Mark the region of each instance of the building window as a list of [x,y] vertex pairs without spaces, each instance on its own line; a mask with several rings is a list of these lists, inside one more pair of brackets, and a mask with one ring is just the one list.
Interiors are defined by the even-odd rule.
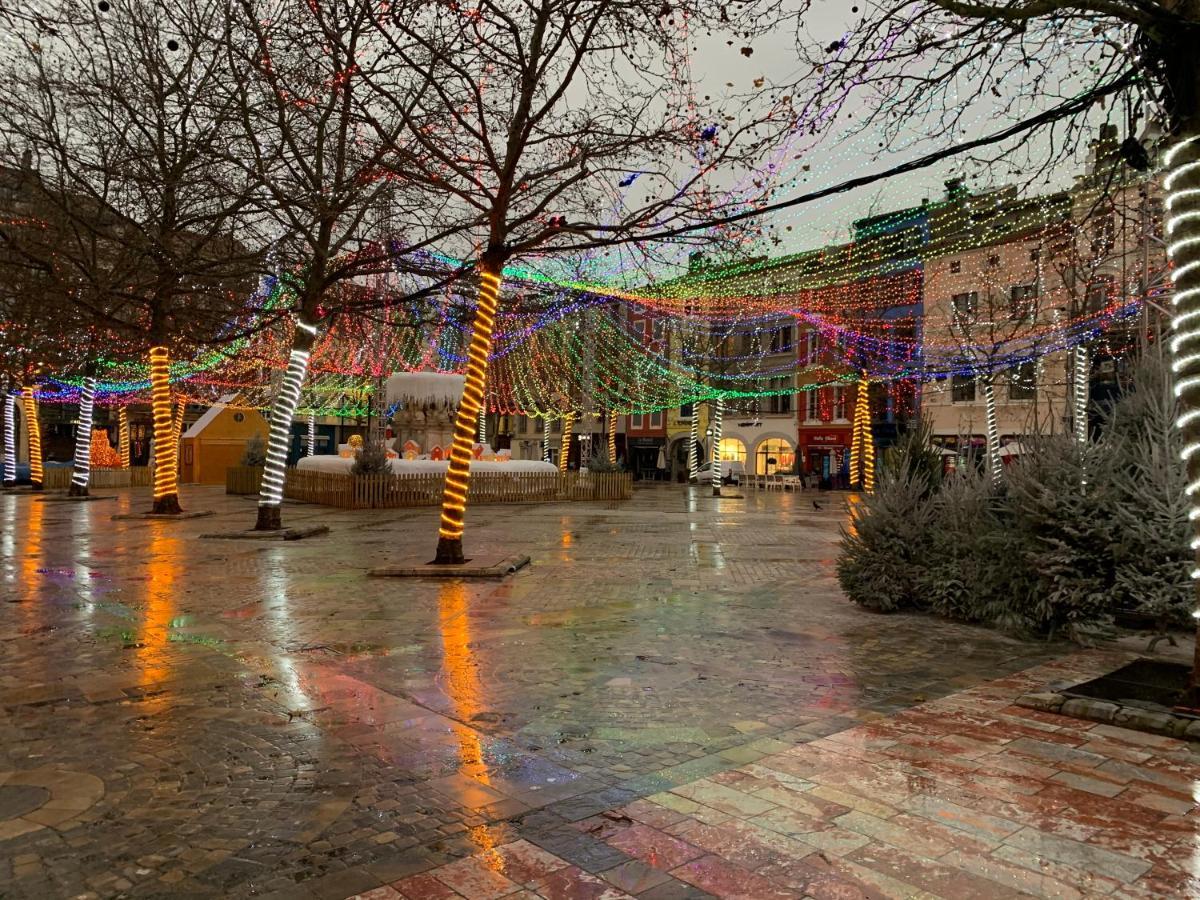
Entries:
[[792,330],[791,326],[783,326],[773,331],[771,337],[771,353],[780,353],[790,351],[792,342]]
[[1010,400],[1035,400],[1037,395],[1037,381],[1036,362],[1028,361],[1009,371],[1009,384],[1008,395]]
[[818,421],[819,417],[818,408],[818,389],[805,390],[805,421],[812,422]]
[[737,438],[722,438],[719,445],[719,457],[722,462],[739,462],[744,464],[746,460],[747,452],[744,442]]
[[951,384],[952,396],[952,402],[974,402],[976,394],[976,384],[974,376],[968,375],[953,375]]
[[[792,393],[779,393],[770,395],[767,399],[767,411],[772,414],[784,414],[792,412]],[[788,391],[792,386],[788,377],[771,379],[770,389],[774,391]]]
[[949,271],[953,274],[959,274],[961,271],[961,262],[956,260],[949,263]]
[[835,421],[847,421],[847,414],[846,393],[845,388],[836,385],[833,389],[833,416]]
[[820,333],[815,330],[809,330],[806,335],[806,351],[805,364],[810,365],[814,365],[818,363],[820,354]]
[[1088,286],[1085,297],[1085,313],[1099,313],[1107,307],[1114,289],[1114,280],[1106,277],[1093,282]]
[[1040,248],[1033,248],[1030,252],[1030,261],[1036,263],[1040,261]]
[[1036,310],[1036,300],[1038,296],[1038,288],[1036,283],[1013,285],[1010,290],[1010,319],[1014,321],[1020,321],[1033,316]]
[[663,415],[661,411],[653,411],[650,416],[650,429],[660,429],[663,424]]
[[975,317],[978,307],[978,291],[954,294],[951,299],[951,304],[953,315],[956,320],[969,320]]
[[795,452],[791,443],[783,439],[766,439],[759,444],[756,452],[755,469],[757,475],[775,474],[777,472],[789,472],[794,469],[795,461]]
[[562,430],[563,423],[562,419],[556,418],[551,421],[551,433],[560,433]]
[[998,267],[1000,263],[1000,258],[998,254],[991,254],[988,258],[988,265],[991,267]]
[[681,405],[679,413],[679,418],[685,420],[689,420],[693,418],[694,412],[694,403],[689,403]]

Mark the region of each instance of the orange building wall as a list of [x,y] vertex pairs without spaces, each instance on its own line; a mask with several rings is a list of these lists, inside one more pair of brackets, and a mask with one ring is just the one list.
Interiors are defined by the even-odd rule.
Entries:
[[[269,424],[256,409],[230,407],[223,410],[195,437],[182,439],[180,471],[182,482],[204,484],[224,484],[228,467],[239,465],[248,441],[257,434],[266,442]],[[236,421],[239,414],[242,421]]]

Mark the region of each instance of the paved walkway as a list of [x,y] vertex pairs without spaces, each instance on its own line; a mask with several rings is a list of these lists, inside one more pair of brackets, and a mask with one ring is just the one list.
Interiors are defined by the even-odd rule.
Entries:
[[372,566],[425,561],[433,552],[436,510],[348,512],[287,505],[289,523],[329,522],[332,534],[292,544],[199,540],[199,534],[248,526],[254,502],[202,488],[185,491],[186,508],[215,510],[214,517],[171,522],[110,519],[147,503],[143,491],[82,505],[0,495],[0,890],[7,897],[164,896],[396,897],[463,897],[944,896],[1188,895],[1194,839],[1191,751],[1177,743],[1007,708],[1024,686],[1107,665],[1115,654],[1075,654],[1069,646],[1019,643],[990,632],[919,617],[875,617],[845,602],[832,575],[841,498],[772,493],[722,500],[668,486],[638,490],[630,503],[478,507],[469,517],[467,553],[479,561],[527,552],[534,565],[500,584],[365,578]]

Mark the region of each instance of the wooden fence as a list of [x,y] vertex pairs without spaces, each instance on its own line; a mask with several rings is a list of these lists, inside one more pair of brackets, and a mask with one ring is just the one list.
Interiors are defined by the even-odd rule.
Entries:
[[[367,476],[289,469],[285,483],[285,496],[290,499],[349,509],[417,507],[440,505],[446,476],[439,473],[405,474],[386,474]],[[632,475],[628,473],[518,473],[482,472],[472,474],[469,485],[468,503],[513,503],[570,500],[613,501],[630,499],[632,492]]]
[[[90,470],[89,490],[99,490],[123,487],[149,487],[152,483],[152,476],[150,467],[140,466],[127,469],[115,468],[94,468]],[[72,468],[65,466],[51,466],[44,469],[43,487],[48,490],[67,490],[71,482]]]
[[260,491],[263,467],[231,466],[226,469],[226,494],[245,495],[256,494]]

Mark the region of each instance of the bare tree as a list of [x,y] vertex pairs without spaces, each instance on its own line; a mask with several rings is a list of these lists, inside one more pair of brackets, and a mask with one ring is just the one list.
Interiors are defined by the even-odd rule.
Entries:
[[188,0],[179,4],[134,0],[86,9],[64,2],[48,4],[51,31],[36,23],[14,28],[0,72],[9,88],[0,101],[0,139],[10,151],[29,150],[34,173],[24,186],[27,204],[47,226],[39,231],[0,225],[0,236],[9,252],[24,258],[50,280],[97,332],[107,335],[112,358],[149,354],[155,433],[154,513],[179,513],[177,458],[171,415],[171,363],[198,345],[226,341],[261,323],[260,318],[243,319],[261,258],[250,241],[249,180],[225,159],[238,142],[236,109],[218,88],[228,75],[223,47],[228,26],[223,0]]
[[[861,91],[887,95],[888,102],[860,117],[860,122],[891,131],[922,129],[931,139],[955,141],[966,132],[965,123],[980,111],[999,118],[1025,113],[1024,104],[1046,105],[1067,96],[1109,94],[1105,86],[1122,85],[1126,135],[1119,148],[1134,168],[1149,168],[1149,153],[1132,132],[1147,112],[1167,138],[1165,231],[1174,280],[1172,352],[1190,497],[1200,498],[1200,62],[1195,51],[1200,33],[1200,3],[1195,0],[876,0],[864,2],[865,14],[851,33],[823,46],[810,47],[809,58],[824,76],[809,102],[839,111],[846,97]],[[1089,119],[1087,107],[1073,106],[1068,116],[1040,122],[1042,139],[993,145],[985,157],[990,164],[1041,173],[1075,150]],[[1197,608],[1200,613],[1200,505],[1193,508]],[[1190,703],[1200,706],[1200,644],[1197,640]]]
[[396,4],[378,8],[377,27],[388,43],[383,63],[366,75],[379,107],[403,119],[414,142],[400,176],[460,218],[476,217],[479,225],[466,233],[461,256],[476,259],[479,285],[464,394],[458,410],[439,536],[437,562],[461,563],[470,451],[485,390],[486,368],[505,266],[511,259],[634,241],[653,230],[698,223],[731,206],[712,188],[711,175],[757,160],[790,117],[782,97],[739,98],[729,103],[707,103],[693,92],[688,73],[689,34],[708,30],[739,35],[741,44],[777,24],[774,0],[752,0],[735,8],[707,0],[668,5],[642,0],[617,4],[609,0],[489,0],[476,6]]

